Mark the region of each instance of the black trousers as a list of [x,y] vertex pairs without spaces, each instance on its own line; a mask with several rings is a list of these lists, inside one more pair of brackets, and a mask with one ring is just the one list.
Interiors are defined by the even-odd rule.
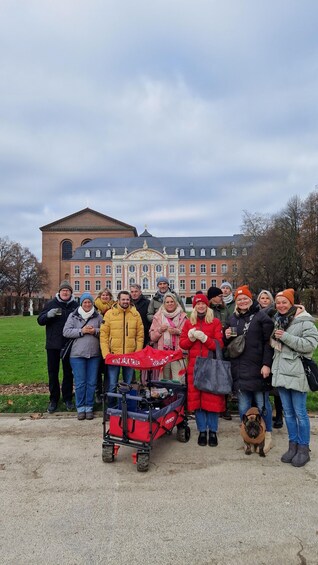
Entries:
[[[49,381],[50,400],[57,403],[61,396],[59,379],[60,357],[60,350],[56,349],[47,349],[47,365]],[[64,402],[72,400],[73,390],[73,375],[69,359],[68,357],[62,361],[63,374],[62,383],[62,398]]]
[[[96,393],[100,395],[102,395],[104,391],[108,391],[108,368],[103,358],[101,357],[96,387]],[[104,382],[104,386],[103,388],[103,384]]]

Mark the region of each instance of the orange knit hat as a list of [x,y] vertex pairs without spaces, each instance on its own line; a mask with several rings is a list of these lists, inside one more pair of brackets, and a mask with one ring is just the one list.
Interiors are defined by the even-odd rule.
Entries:
[[279,292],[276,295],[276,297],[282,296],[286,298],[293,306],[295,301],[294,294],[294,289],[290,288]]
[[238,296],[244,295],[252,299],[252,294],[248,286],[249,285],[243,285],[239,287],[238,287],[235,292],[234,299],[236,300]]

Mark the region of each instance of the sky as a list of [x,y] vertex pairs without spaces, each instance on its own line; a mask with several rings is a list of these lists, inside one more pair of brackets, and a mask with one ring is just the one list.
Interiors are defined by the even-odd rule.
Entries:
[[99,0],[0,0],[0,185],[1,223],[0,236],[21,243],[41,259],[41,234],[40,227],[88,207],[135,227],[140,234],[146,227],[153,236],[230,235],[241,232],[244,211],[271,215],[281,211],[294,195],[303,200],[318,187],[318,1],[312,0]]

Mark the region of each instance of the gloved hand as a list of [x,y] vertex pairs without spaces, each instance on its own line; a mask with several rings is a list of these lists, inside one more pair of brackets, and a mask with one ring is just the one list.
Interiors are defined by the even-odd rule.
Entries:
[[195,330],[194,333],[194,337],[199,340],[203,343],[205,343],[207,341],[208,337],[203,331],[199,330]]
[[195,328],[191,328],[188,332],[188,337],[190,341],[194,342],[196,339],[194,335],[195,331],[196,331]]
[[56,316],[58,311],[59,311],[59,308],[54,308],[50,309],[47,313],[47,318],[52,318]]

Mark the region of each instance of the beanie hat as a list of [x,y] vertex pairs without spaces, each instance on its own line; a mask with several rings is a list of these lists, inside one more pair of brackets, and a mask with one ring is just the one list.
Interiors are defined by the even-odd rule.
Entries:
[[94,299],[92,295],[88,292],[85,292],[81,295],[80,300],[80,305],[82,305],[83,301],[86,299],[90,300],[92,303],[92,304],[94,303]]
[[229,281],[225,281],[221,284],[220,288],[222,289],[224,287],[229,287],[232,291],[233,289],[233,288],[231,284],[232,283],[227,282]]
[[252,294],[248,286],[249,285],[242,285],[236,289],[234,297],[235,299],[236,300],[238,296],[244,295],[251,299],[252,301]]
[[277,293],[276,297],[282,296],[288,299],[291,304],[294,305],[295,300],[294,293],[294,289],[290,288],[288,289],[286,289]]
[[159,278],[158,276],[156,283],[157,281],[157,286],[160,283],[165,283],[169,285],[169,281],[166,277],[162,276],[160,276]]
[[59,288],[59,292],[63,289],[67,289],[71,291],[73,294],[73,289],[71,285],[68,280],[63,280],[60,284]]
[[197,303],[202,302],[209,306],[208,297],[202,294],[196,294],[193,298],[192,303],[193,307],[195,307]]
[[210,287],[207,292],[207,298],[210,300],[218,296],[223,296],[222,290],[220,288],[216,287]]

